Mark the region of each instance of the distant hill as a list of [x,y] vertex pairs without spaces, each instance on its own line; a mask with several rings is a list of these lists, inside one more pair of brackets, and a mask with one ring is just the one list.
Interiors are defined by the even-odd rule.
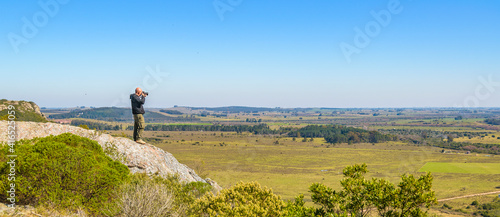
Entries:
[[240,113],[248,113],[269,112],[293,112],[306,111],[311,109],[309,108],[283,108],[275,107],[277,108],[257,107],[235,106],[227,106],[225,107],[186,107],[195,110],[204,110],[216,112]]
[[[54,119],[58,119],[79,118],[99,120],[107,121],[126,122],[130,122],[134,119],[130,108],[104,107],[100,108],[95,108],[82,110],[78,109],[73,110],[69,113],[57,114],[50,115],[49,118]],[[160,123],[167,122],[177,122],[196,121],[200,120],[197,118],[181,116],[179,117],[174,117],[165,115],[155,112],[146,111],[144,117],[146,122]]]
[[43,113],[41,113],[39,106],[33,102],[23,101],[13,101],[4,99],[0,99],[0,120],[9,120],[9,105],[15,106],[14,107],[16,121],[23,121],[42,122],[46,122],[48,121]]

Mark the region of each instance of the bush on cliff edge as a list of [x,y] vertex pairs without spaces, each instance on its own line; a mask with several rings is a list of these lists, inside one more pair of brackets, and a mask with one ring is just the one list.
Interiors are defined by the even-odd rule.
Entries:
[[[58,206],[58,208],[74,208],[83,207],[92,213],[98,214],[103,212],[103,207],[107,206],[115,197],[119,186],[127,179],[129,172],[128,168],[119,162],[113,160],[104,153],[102,147],[95,141],[68,133],[55,136],[51,136],[29,140],[22,140],[15,143],[15,166],[16,204],[45,205]],[[11,159],[7,155],[11,154],[8,146],[3,144],[0,154],[0,192],[6,192],[11,184],[8,179],[11,167],[7,162]],[[6,193],[1,193],[0,202],[9,204]]]

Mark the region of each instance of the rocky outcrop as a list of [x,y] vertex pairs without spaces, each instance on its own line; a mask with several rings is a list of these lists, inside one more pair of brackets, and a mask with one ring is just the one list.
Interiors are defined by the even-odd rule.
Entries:
[[27,121],[46,122],[47,120],[46,116],[41,112],[40,108],[37,104],[33,102],[21,101],[15,101],[2,99],[1,101],[0,99],[0,112],[1,114],[3,110],[8,110],[8,106],[10,105],[14,106],[16,113],[17,120]]
[[[109,156],[115,159],[119,160],[129,168],[131,172],[136,173],[136,172],[152,174],[156,174],[164,177],[168,175],[177,174],[182,181],[189,182],[199,181],[208,183],[213,186],[216,191],[221,189],[213,180],[205,180],[198,176],[195,171],[183,164],[179,163],[173,155],[155,146],[149,144],[141,145],[127,138],[117,137],[113,137],[108,134],[103,134],[93,130],[89,130],[78,127],[53,123],[25,122],[16,122],[16,127],[17,139],[31,139],[37,137],[45,137],[51,135],[57,135],[65,133],[70,133],[91,139],[98,142],[107,151]],[[6,129],[0,132],[0,141],[7,141],[7,121],[0,121],[0,129]]]

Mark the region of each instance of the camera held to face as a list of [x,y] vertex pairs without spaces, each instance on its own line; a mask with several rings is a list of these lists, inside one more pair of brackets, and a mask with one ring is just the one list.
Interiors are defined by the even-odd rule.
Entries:
[[149,93],[144,91],[143,90],[142,95],[147,96],[148,96]]

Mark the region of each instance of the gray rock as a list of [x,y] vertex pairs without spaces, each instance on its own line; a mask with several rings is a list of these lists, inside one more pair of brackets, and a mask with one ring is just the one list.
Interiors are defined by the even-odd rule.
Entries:
[[[108,134],[103,134],[93,130],[89,130],[78,127],[54,123],[22,122],[17,121],[16,124],[17,139],[31,139],[37,137],[45,137],[51,135],[57,135],[65,133],[70,133],[91,139],[97,141],[103,148],[111,158],[119,160],[129,168],[132,173],[141,173],[156,174],[165,177],[173,174],[177,174],[181,181],[188,182],[200,181],[211,184],[217,192],[221,188],[217,183],[211,180],[207,181],[198,176],[194,170],[183,164],[179,163],[173,155],[155,146],[148,144],[141,145],[127,138],[117,137],[113,137]],[[7,121],[0,121],[0,128],[3,132],[0,132],[0,142],[5,142],[8,140],[7,135]]]

